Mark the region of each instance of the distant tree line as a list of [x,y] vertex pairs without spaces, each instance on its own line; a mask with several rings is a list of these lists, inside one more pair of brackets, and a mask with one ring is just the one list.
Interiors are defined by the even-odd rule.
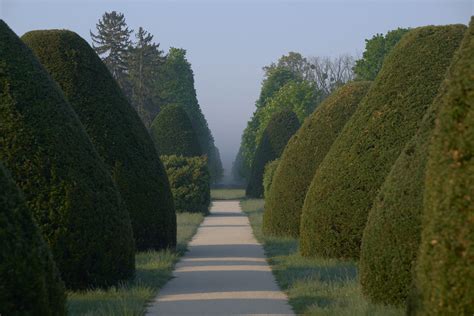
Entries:
[[305,57],[296,52],[289,52],[288,55],[283,55],[278,61],[263,67],[264,77],[259,97],[255,103],[256,109],[243,132],[240,148],[234,161],[232,172],[235,182],[246,183],[249,179],[256,150],[264,130],[273,114],[285,109],[290,109],[295,112],[301,124],[322,101],[336,89],[351,81],[370,81],[374,80],[381,68],[386,55],[409,29],[398,28],[385,34],[377,34],[366,40],[366,48],[361,58],[356,60],[352,55],[344,54],[334,57]]
[[214,143],[214,139],[198,102],[194,85],[194,76],[191,66],[186,57],[186,50],[172,47],[167,54],[160,50],[160,44],[155,42],[152,34],[140,26],[132,39],[133,30],[127,26],[124,14],[113,11],[105,13],[96,25],[96,33],[90,32],[94,48],[120,86],[147,128],[149,128],[161,109],[171,104],[179,104],[184,108],[190,119],[197,134],[200,146],[207,157],[209,170],[213,183],[219,182],[223,175],[223,170],[219,151]]

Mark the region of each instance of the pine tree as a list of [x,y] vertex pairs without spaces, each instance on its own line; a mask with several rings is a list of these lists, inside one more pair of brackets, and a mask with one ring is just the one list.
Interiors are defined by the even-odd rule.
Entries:
[[90,32],[93,43],[93,47],[96,52],[102,59],[113,76],[117,81],[127,95],[129,95],[129,90],[126,77],[128,68],[127,65],[127,58],[129,49],[131,45],[130,35],[134,30],[129,29],[125,20],[124,14],[114,11],[104,13],[102,17],[96,25],[97,30],[97,34]]
[[153,35],[140,27],[136,35],[136,44],[130,48],[130,52],[128,58],[129,76],[131,88],[131,102],[144,123],[148,128],[160,109],[159,103],[161,103],[157,95],[154,90],[154,84],[159,79],[161,66],[164,61],[163,53],[159,48],[159,44],[153,43]]

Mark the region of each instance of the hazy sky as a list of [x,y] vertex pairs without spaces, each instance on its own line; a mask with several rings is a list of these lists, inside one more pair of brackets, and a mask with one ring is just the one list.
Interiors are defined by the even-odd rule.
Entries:
[[258,96],[263,73],[261,68],[290,51],[296,51],[308,56],[333,56],[345,53],[360,55],[364,48],[364,40],[376,33],[383,33],[398,27],[412,27],[434,24],[467,23],[474,10],[474,0],[427,0],[409,1],[403,0],[353,1],[243,0],[202,1],[198,0],[152,1],[71,0],[51,1],[0,0],[0,15],[19,36],[32,29],[60,28],[73,30],[90,42],[89,30],[95,31],[95,24],[104,12],[115,10],[125,14],[128,25],[136,30],[140,25],[152,33],[165,51],[171,46],[185,48],[194,71],[198,98],[221,153],[225,168],[229,170],[239,146],[241,134],[254,109],[254,103]]

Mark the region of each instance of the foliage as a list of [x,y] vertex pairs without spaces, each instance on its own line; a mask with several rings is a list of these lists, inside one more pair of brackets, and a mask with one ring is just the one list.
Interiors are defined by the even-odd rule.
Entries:
[[49,249],[42,237],[38,228],[31,215],[31,211],[27,206],[22,195],[6,170],[0,165],[0,293],[0,315],[24,315],[28,314],[57,315],[65,315],[65,289]]
[[[265,72],[265,76],[268,77],[272,71],[279,71],[283,70],[282,74],[285,73],[292,78],[297,81],[304,80],[309,81],[313,79],[313,65],[309,62],[307,58],[303,57],[300,53],[290,51],[287,55],[282,55],[276,63],[272,63],[268,66],[262,67]],[[264,82],[269,87],[269,82]],[[262,87],[262,92],[264,90]]]
[[182,106],[188,115],[195,130],[202,150],[208,156],[208,165],[211,176],[213,182],[217,182],[223,177],[223,171],[219,156],[215,146],[213,137],[198,102],[194,85],[194,75],[190,64],[186,58],[186,52],[184,49],[170,48],[169,52],[163,65],[161,85],[159,86],[161,98],[165,104],[177,104]]
[[277,168],[279,161],[279,159],[275,159],[275,160],[268,162],[265,166],[263,178],[264,195],[265,199],[267,197],[271,187],[275,172]]
[[160,154],[161,155],[178,155],[188,157],[199,156],[203,154],[198,141],[196,133],[188,116],[182,106],[175,104],[165,106],[165,107],[155,119],[152,124],[150,132]]
[[301,212],[306,194],[315,172],[346,123],[357,108],[358,104],[367,92],[370,86],[370,82],[356,82],[347,84],[337,90],[322,102],[314,112],[304,123],[295,135],[289,141],[281,157],[279,166],[275,172],[272,188],[266,198],[266,204],[264,216],[263,229],[266,234],[297,237],[299,233]]
[[[131,43],[129,37],[132,32],[126,25],[124,15],[114,11],[110,13],[105,13],[97,25],[98,35],[91,33],[92,40],[97,46],[93,46],[102,58],[113,74],[126,96],[137,112],[148,129],[158,114],[164,104],[178,104],[183,106],[191,120],[198,137],[200,146],[208,157],[208,165],[212,180],[215,184],[223,178],[223,170],[219,152],[214,143],[214,139],[199,105],[194,86],[194,76],[190,64],[186,58],[186,53],[185,49],[171,48],[166,56],[163,56],[158,44],[153,43],[153,36],[140,26],[136,35],[136,43]],[[120,66],[110,66],[112,58],[113,65],[118,64]]]
[[406,145],[387,176],[379,191],[370,211],[362,239],[360,259],[360,279],[364,294],[374,301],[385,304],[398,305],[404,305],[405,301],[411,290],[413,279],[413,268],[417,255],[420,243],[421,227],[421,215],[423,207],[423,196],[426,164],[428,153],[428,143],[434,127],[434,123],[439,107],[439,99],[435,99],[428,109],[415,135]]
[[130,35],[133,31],[127,27],[124,14],[114,11],[104,13],[102,17],[96,25],[97,30],[97,34],[90,32],[94,49],[99,56],[103,56],[103,61],[113,76],[126,91],[125,85],[127,70],[127,66],[128,50],[131,44]]
[[306,117],[312,113],[319,101],[320,97],[315,88],[312,84],[306,81],[299,82],[290,82],[283,86],[274,94],[272,98],[268,100],[266,106],[260,110],[257,114],[259,117],[259,126],[256,132],[256,143],[258,144],[262,137],[264,131],[273,115],[278,112],[285,109],[292,110],[296,115],[300,123],[302,123]]
[[279,286],[288,296],[290,304],[296,315],[344,315],[348,316],[387,315],[404,315],[404,309],[374,304],[366,300],[362,294],[357,279],[357,268],[355,262],[320,258],[304,258],[298,252],[298,239],[286,237],[264,236],[262,231],[263,199],[250,199],[241,201],[241,207],[248,216],[254,234],[259,242],[263,244],[268,263],[271,265],[273,273]]
[[296,113],[287,109],[274,114],[265,130],[262,138],[256,151],[251,174],[246,190],[246,195],[252,197],[261,197],[263,194],[263,177],[265,165],[270,161],[279,158],[291,136],[297,131],[300,125]]
[[129,212],[137,250],[173,248],[176,242],[176,220],[171,192],[165,172],[150,136],[138,116],[129,104],[116,83],[104,65],[85,40],[73,32],[64,30],[52,30],[48,31],[33,31],[25,34],[22,39],[34,52],[42,64],[59,85],[79,117],[99,154],[108,167]]
[[300,249],[303,255],[308,256],[321,255],[325,257],[348,258],[358,258],[362,235],[373,200],[395,161],[407,143],[414,135],[426,110],[433,101],[455,50],[458,46],[465,27],[461,25],[440,26],[431,26],[414,29],[404,37],[386,59],[383,67],[368,93],[342,131],[316,172],[306,196],[301,220],[300,241]]
[[354,74],[352,69],[354,64],[354,58],[350,55],[344,54],[334,57],[310,57],[309,59],[311,63],[312,75],[311,82],[316,86],[318,91],[322,93],[323,97],[329,95],[338,88],[351,81],[354,79]]
[[357,79],[360,80],[374,80],[381,69],[385,58],[400,40],[410,29],[399,28],[388,32],[385,36],[382,34],[376,34],[370,39],[365,39],[366,45],[362,58],[356,61],[353,69]]
[[169,156],[161,156],[163,162],[165,166],[169,179],[177,212],[197,212],[207,214],[210,203],[210,178],[207,166],[207,162],[205,157],[187,157],[173,155]]
[[[262,86],[259,98],[256,102],[256,110],[253,114],[252,118],[248,121],[247,125],[243,132],[239,153],[242,159],[240,164],[236,164],[237,169],[235,173],[244,176],[248,181],[252,169],[252,165],[258,144],[257,137],[257,133],[261,126],[260,115],[260,111],[265,107],[267,103],[282,87],[291,82],[297,82],[301,81],[300,75],[284,67],[271,67],[266,70],[265,77],[262,83]],[[273,112],[269,114],[269,118],[274,113]],[[262,133],[265,128],[266,126],[262,128]]]
[[128,72],[128,77],[130,88],[130,97],[131,103],[139,115],[146,127],[149,128],[153,120],[159,112],[161,103],[160,97],[155,89],[156,81],[160,80],[161,68],[164,61],[163,53],[159,48],[159,44],[153,43],[153,36],[140,26],[136,35],[136,43],[128,49],[128,56],[127,60]]
[[299,74],[294,72],[291,70],[284,67],[276,67],[267,69],[263,82],[259,98],[256,102],[256,108],[264,107],[269,99],[282,87],[288,83],[294,81],[301,81],[302,79]]
[[136,255],[136,263],[137,267],[135,277],[114,287],[107,289],[89,289],[85,291],[68,292],[68,315],[105,315],[116,316],[143,315],[150,301],[156,296],[158,291],[172,278],[172,274],[175,265],[181,256],[186,252],[188,243],[193,237],[204,218],[201,214],[193,213],[177,213],[177,251],[166,250],[138,252]]
[[306,58],[295,52],[289,52],[288,55],[283,55],[277,62],[263,68],[265,75],[262,85],[260,96],[256,103],[256,110],[243,133],[240,148],[233,165],[233,177],[239,182],[249,179],[253,161],[255,156],[256,148],[271,115],[283,107],[290,108],[296,112],[301,122],[307,117],[322,100],[333,91],[353,79],[352,67],[354,60],[350,55],[342,55],[334,58],[324,57],[314,57]]
[[266,73],[278,68],[283,68],[293,73],[296,77],[308,82],[314,86],[317,92],[324,96],[326,96],[339,87],[352,80],[354,76],[353,72],[354,58],[347,54],[334,57],[304,57],[299,53],[289,51],[288,55],[281,56],[277,63],[273,63],[263,68]]
[[0,159],[11,172],[14,179],[22,191],[46,242],[50,245],[55,262],[67,287],[76,288],[113,285],[131,276],[134,271],[134,245],[130,218],[110,175],[87,135],[83,126],[57,86],[24,43],[4,23],[0,21],[0,136]]
[[412,300],[417,302],[411,305],[411,314],[430,315],[472,315],[474,311],[474,229],[472,220],[474,215],[474,205],[473,201],[474,183],[474,83],[474,18],[471,22],[449,72],[438,101],[440,109],[430,146],[426,172],[421,244],[416,271],[416,282],[419,296]]

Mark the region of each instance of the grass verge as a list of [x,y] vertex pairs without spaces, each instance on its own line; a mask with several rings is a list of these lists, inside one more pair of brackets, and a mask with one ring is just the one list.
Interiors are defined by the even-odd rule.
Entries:
[[203,215],[195,213],[179,213],[177,216],[177,251],[157,251],[139,252],[136,256],[136,274],[134,279],[124,283],[122,285],[104,290],[100,289],[95,289],[84,291],[68,293],[68,314],[73,315],[143,315],[146,307],[146,303],[157,295],[159,289],[171,278],[173,269],[175,264],[178,260],[186,251],[188,243],[192,238],[203,219]]
[[211,189],[211,199],[214,200],[236,200],[245,198],[245,190],[243,189]]
[[367,301],[362,295],[357,276],[357,266],[354,262],[317,258],[303,258],[298,252],[298,240],[293,238],[269,237],[262,235],[262,219],[264,203],[262,199],[241,200],[241,207],[248,216],[256,238],[263,244],[265,252],[274,274],[281,289],[286,292],[289,298],[289,302],[295,312],[300,315],[404,315],[404,310],[388,306],[374,305]]

